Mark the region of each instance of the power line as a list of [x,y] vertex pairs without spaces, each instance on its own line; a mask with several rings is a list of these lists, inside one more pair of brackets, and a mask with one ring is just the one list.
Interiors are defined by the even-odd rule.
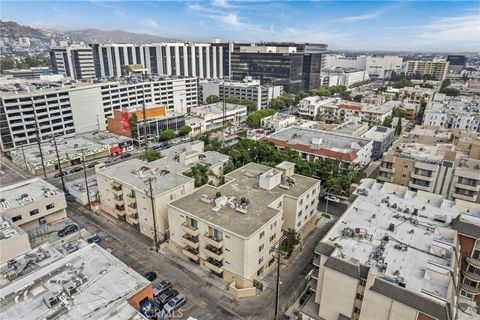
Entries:
[[149,192],[148,194],[150,198],[151,202],[152,214],[153,218],[154,230],[154,244],[156,252],[158,253],[158,246],[157,229],[156,222],[154,198],[153,197],[153,192],[152,181],[156,180],[156,178],[154,177],[150,177],[145,181],[148,182],[149,188]]
[[88,205],[90,211],[92,211],[90,196],[89,191],[87,175],[85,165],[85,157],[84,152],[85,154],[85,149],[82,148],[82,160],[84,175],[86,189]]

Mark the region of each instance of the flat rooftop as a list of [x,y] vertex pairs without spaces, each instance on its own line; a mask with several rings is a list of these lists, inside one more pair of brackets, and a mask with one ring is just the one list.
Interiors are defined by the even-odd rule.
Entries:
[[81,134],[79,134],[78,137],[87,139],[87,140],[96,142],[96,143],[109,146],[123,143],[129,141],[133,141],[130,138],[112,133],[105,131],[90,131],[92,132],[88,132]]
[[40,178],[38,177],[1,187],[0,190],[1,197],[0,202],[0,213],[4,212],[13,208],[21,207],[30,203],[56,195],[62,192],[61,190]]
[[[198,114],[204,114],[211,115],[209,114],[218,115],[223,113],[223,103],[221,102],[217,102],[219,103],[215,103],[206,105],[200,105],[197,107],[191,108],[191,112],[194,116]],[[235,104],[225,103],[225,108],[227,111],[231,111],[245,109],[246,111],[246,106]]]
[[[280,213],[279,209],[270,205],[276,200],[284,195],[295,198],[299,196],[321,181],[296,174],[292,176],[295,181],[295,185],[288,189],[277,186],[270,190],[263,189],[259,187],[258,177],[273,169],[270,167],[254,163],[250,163],[224,176],[227,182],[218,188],[208,185],[204,185],[191,194],[170,203],[169,205],[184,211],[220,228],[236,234],[247,239],[262,226]],[[222,206],[218,213],[212,210],[215,206],[215,201],[210,201],[216,197],[217,191],[226,198],[227,203],[237,199],[245,198],[249,200],[249,204],[246,207],[246,213],[242,213],[227,205]]]
[[439,195],[421,191],[417,192],[409,191],[407,187],[387,183],[381,184],[372,179],[364,179],[357,190],[358,197],[321,241],[336,245],[332,256],[343,259],[351,263],[369,266],[371,272],[388,281],[405,283],[408,290],[433,296],[443,299],[448,299],[448,288],[450,276],[450,270],[453,266],[455,259],[454,249],[457,244],[456,230],[451,229],[450,224],[454,218],[468,210],[480,211],[480,206],[476,209],[445,199]]
[[0,242],[18,237],[20,235],[26,233],[14,223],[7,219],[5,219],[0,214]]
[[395,129],[391,128],[380,126],[374,126],[363,135],[363,137],[374,140],[375,141],[382,141],[386,139],[394,130]]
[[401,157],[408,158],[431,163],[438,163],[445,159],[453,161],[462,154],[456,152],[455,145],[447,143],[439,143],[435,145],[428,145],[421,143],[410,143],[412,142],[405,143],[397,140],[387,153],[387,154],[396,156]]
[[[45,319],[53,318],[62,320],[85,319],[111,319],[112,314],[134,315],[132,309],[125,305],[125,300],[151,283],[105,250],[95,244],[84,247],[50,264],[43,267],[28,275],[13,282],[0,290],[0,319]],[[58,299],[67,305],[56,304],[52,307],[47,306],[48,299],[54,300]]]
[[[91,140],[80,136],[70,138],[64,138],[60,137],[56,138],[58,153],[60,158],[77,159],[82,157],[81,149],[85,150],[85,155],[101,153],[108,151],[108,144],[103,144],[94,139]],[[24,153],[26,161],[30,163],[41,163],[40,152],[37,144],[31,144],[33,145],[24,146],[23,149],[19,148],[11,151],[11,154],[22,161]],[[41,147],[43,158],[45,162],[52,161],[57,162],[57,156],[53,140],[50,142],[42,142]]]
[[319,148],[322,148],[346,153],[359,150],[352,148],[352,143],[359,144],[363,147],[371,141],[369,139],[361,138],[337,133],[293,126],[278,131],[269,135],[270,138],[286,142],[290,144],[296,144],[305,145],[313,147],[314,143],[314,140],[319,142]]

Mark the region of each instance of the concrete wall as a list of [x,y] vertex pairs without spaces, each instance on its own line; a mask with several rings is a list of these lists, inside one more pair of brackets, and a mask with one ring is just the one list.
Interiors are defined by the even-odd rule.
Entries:
[[[319,316],[325,319],[338,319],[340,313],[349,317],[350,317],[353,311],[354,303],[358,282],[358,280],[328,268],[324,268],[323,283],[323,287],[320,301]],[[379,319],[374,317],[368,319]]]
[[[74,90],[69,92],[71,106],[75,129],[77,134],[91,131],[98,130],[98,125],[99,123],[100,130],[106,130],[105,119],[101,91],[101,87],[97,86],[84,89]],[[98,115],[98,124],[97,122],[97,114]]]
[[10,238],[0,240],[0,265],[16,257],[26,253],[30,251],[31,249],[27,233],[21,232]]

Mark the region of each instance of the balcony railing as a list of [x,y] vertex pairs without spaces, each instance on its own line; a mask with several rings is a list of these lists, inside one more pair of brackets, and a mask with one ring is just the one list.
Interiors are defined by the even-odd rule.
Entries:
[[473,201],[474,203],[477,199],[479,193],[473,193],[472,195],[460,194],[455,191],[452,193],[452,197],[468,201]]
[[412,188],[418,189],[426,191],[429,191],[430,187],[431,186],[417,184],[416,182],[410,181],[409,183],[409,187]]
[[195,261],[198,261],[199,259],[199,251],[196,249],[191,248],[191,247],[188,246],[183,249],[183,254],[187,256],[189,258]]
[[197,235],[198,237],[199,233],[198,227],[194,227],[189,224],[188,222],[184,222],[181,226],[182,230],[186,233],[196,237]]
[[216,248],[220,248],[223,247],[223,239],[218,239],[212,236],[204,236],[204,239],[207,244],[212,246]]
[[463,283],[461,285],[461,289],[471,294],[475,295],[480,294],[480,288],[473,287],[467,284]]
[[218,261],[219,261],[223,260],[224,256],[223,254],[223,250],[214,247],[209,245],[208,244],[205,248],[205,252],[207,255],[208,256]]
[[195,249],[198,249],[200,245],[198,237],[194,237],[188,234],[185,234],[182,238],[183,242],[188,246]]
[[411,178],[415,178],[421,180],[428,181],[430,182],[434,180],[434,177],[432,176],[427,176],[421,175],[417,173],[412,172],[411,174]]
[[118,197],[114,196],[113,199],[114,203],[120,205],[121,205],[125,202],[123,202],[123,198],[122,197]]
[[473,191],[480,191],[480,184],[477,185],[470,183],[467,184],[467,183],[460,181],[459,181],[455,183],[455,187],[462,189]]
[[462,271],[463,276],[477,282],[480,282],[480,274],[478,274],[471,272],[467,271],[463,270],[465,271]]
[[478,268],[480,268],[480,261],[479,259],[475,259],[470,257],[467,257],[466,260],[468,264]]
[[207,260],[205,260],[205,267],[210,270],[218,274],[221,274],[223,271],[223,263],[216,261],[213,259],[207,258]]

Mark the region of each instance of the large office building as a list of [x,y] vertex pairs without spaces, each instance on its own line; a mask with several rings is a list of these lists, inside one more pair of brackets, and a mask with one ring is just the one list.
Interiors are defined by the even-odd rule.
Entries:
[[250,163],[230,173],[225,175],[225,183],[219,187],[205,185],[191,194],[169,204],[168,213],[170,228],[170,245],[200,266],[221,277],[230,284],[228,289],[236,298],[256,295],[254,282],[276,263],[274,248],[285,230],[294,229],[302,239],[313,229],[318,221],[317,207],[321,181],[311,178],[294,174],[294,163],[284,162],[273,168],[254,163]]
[[152,106],[163,105],[170,111],[175,111],[181,113],[197,105],[197,79],[191,78],[172,79],[168,78],[161,78],[149,80],[111,81],[99,83],[73,83],[66,80],[60,84],[48,81],[34,81],[4,84],[4,91],[0,95],[0,133],[2,152],[23,145],[35,143],[38,137],[42,141],[50,139],[53,134],[60,136],[72,136],[77,133],[89,132],[95,130],[102,131],[106,130],[106,118],[113,115],[114,110],[143,107],[144,103],[148,107]]
[[452,202],[439,195],[421,191],[413,192],[404,187],[387,183],[382,185],[371,179],[364,179],[356,192],[357,197],[349,208],[317,245],[313,262],[315,267],[309,285],[315,293],[315,299],[310,299],[309,306],[302,309],[302,313],[310,319],[403,320],[418,320],[422,319],[449,320],[457,319],[458,284],[460,269],[460,248],[456,230],[451,227],[451,222],[461,214],[467,211],[476,216],[480,215],[479,208],[465,202]]
[[[198,163],[207,165],[212,173],[208,178],[212,184],[218,183],[218,179],[223,175],[223,168],[230,157],[213,151],[204,151],[204,144],[200,141],[175,146],[163,152],[164,158],[148,163],[138,159],[133,159],[108,167],[99,167],[96,171],[98,189],[100,197],[100,209],[115,217],[132,225],[142,233],[154,240],[155,236],[160,241],[164,239],[169,229],[167,210],[168,203],[194,191],[194,179],[183,174],[189,170],[189,166]],[[152,190],[151,194],[149,181],[151,181]]]
[[91,79],[96,77],[95,67],[91,47],[84,45],[72,45],[72,46],[52,48],[50,52],[51,62],[53,68],[53,72],[57,74],[62,74],[67,77],[78,80]]
[[0,190],[1,197],[0,202],[0,212],[4,219],[9,219],[24,230],[33,229],[40,226],[48,224],[61,219],[66,218],[66,202],[63,192],[46,181],[39,178],[32,179],[4,186]]
[[367,71],[362,69],[348,68],[341,68],[339,67],[334,69],[322,71],[321,76],[321,85],[326,87],[335,86],[341,85],[346,87],[347,89],[356,84],[366,81],[370,79]]
[[363,70],[367,72],[370,78],[377,79],[387,79],[396,74],[400,74],[402,70],[403,58],[396,56],[368,56],[364,55],[358,56],[348,56],[336,54],[330,54],[325,56],[325,70],[329,70],[337,68],[350,68]]
[[448,55],[446,60],[449,62],[449,72],[460,73],[466,65],[467,59],[465,55]]
[[433,80],[441,81],[445,80],[447,75],[449,66],[449,62],[445,59],[434,59],[430,61],[420,60],[411,60],[406,62],[406,76],[417,77],[429,77]]
[[206,101],[206,98],[211,95],[217,95],[222,101],[230,96],[235,96],[241,99],[250,99],[254,101],[258,110],[266,108],[270,105],[271,100],[283,94],[283,86],[267,85],[261,85],[259,80],[252,80],[250,77],[241,81],[206,80],[199,82],[199,101]]
[[339,160],[341,162],[357,164],[363,167],[370,163],[373,146],[373,141],[369,139],[356,137],[337,133],[295,126],[291,126],[277,131],[266,137],[261,140],[273,142],[276,148],[282,149],[287,147],[298,152],[301,158],[310,161],[321,160],[326,158]]

